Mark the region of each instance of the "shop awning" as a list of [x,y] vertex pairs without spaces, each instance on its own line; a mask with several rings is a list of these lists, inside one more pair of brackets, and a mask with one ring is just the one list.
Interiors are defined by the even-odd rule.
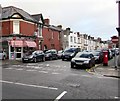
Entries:
[[11,46],[14,47],[24,47],[23,41],[21,40],[11,40],[10,43]]
[[32,47],[36,47],[37,46],[35,42],[33,41],[24,41],[25,46]]

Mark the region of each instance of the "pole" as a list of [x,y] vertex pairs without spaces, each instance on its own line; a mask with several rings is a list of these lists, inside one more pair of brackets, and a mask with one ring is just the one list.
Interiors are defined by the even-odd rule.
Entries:
[[114,60],[115,69],[117,69],[117,60],[116,49],[116,44],[114,44],[115,51],[115,55]]
[[117,27],[119,41],[119,53],[118,59],[117,63],[119,67],[120,65],[120,0],[119,0],[115,3],[118,3],[118,29]]

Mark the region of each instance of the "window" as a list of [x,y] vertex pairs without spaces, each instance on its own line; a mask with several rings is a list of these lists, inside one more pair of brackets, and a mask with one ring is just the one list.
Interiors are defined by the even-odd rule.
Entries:
[[70,38],[70,42],[73,42],[73,39],[71,35]]
[[54,38],[54,34],[52,30],[52,40]]
[[80,38],[78,38],[78,43],[80,43]]
[[76,37],[74,37],[74,43],[76,43]]
[[19,28],[20,30],[19,21],[13,21],[13,33],[15,34],[19,34],[19,30],[20,32]]

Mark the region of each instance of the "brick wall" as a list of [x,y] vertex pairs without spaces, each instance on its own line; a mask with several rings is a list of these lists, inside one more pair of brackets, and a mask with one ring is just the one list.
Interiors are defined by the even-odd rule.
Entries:
[[[42,31],[43,31],[42,34],[43,34],[43,38],[44,40],[42,45],[42,49],[44,49],[44,45],[48,46],[47,47],[47,49],[53,49],[53,48],[57,50],[60,50],[61,49],[60,40],[58,39],[59,35],[59,31],[52,30],[48,28],[46,28],[44,27]],[[53,37],[52,39],[52,35],[53,33]]]

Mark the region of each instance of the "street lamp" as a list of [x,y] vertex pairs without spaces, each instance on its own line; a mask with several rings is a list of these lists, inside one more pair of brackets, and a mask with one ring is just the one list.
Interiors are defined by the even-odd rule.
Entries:
[[118,28],[116,28],[118,32],[119,42],[119,53],[118,62],[118,66],[120,66],[120,0],[117,0],[116,3],[118,3]]

